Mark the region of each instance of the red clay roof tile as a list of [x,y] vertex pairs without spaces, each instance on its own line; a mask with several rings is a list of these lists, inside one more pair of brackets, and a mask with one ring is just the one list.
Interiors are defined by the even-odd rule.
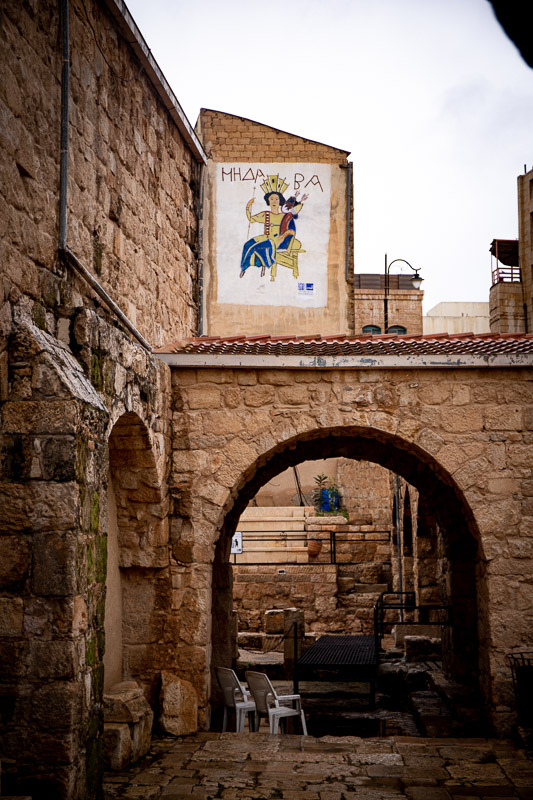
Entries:
[[457,354],[488,355],[522,353],[533,353],[533,334],[464,333],[456,334],[439,333],[426,335],[392,334],[347,336],[343,334],[325,336],[278,336],[260,335],[256,336],[202,337],[174,342],[153,350],[157,354],[180,354],[269,355],[289,356],[294,355],[348,356],[385,355],[452,355]]

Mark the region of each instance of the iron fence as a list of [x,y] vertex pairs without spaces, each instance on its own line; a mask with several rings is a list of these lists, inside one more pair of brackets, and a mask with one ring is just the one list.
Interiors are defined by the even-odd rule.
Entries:
[[452,611],[451,606],[444,604],[416,604],[416,597],[413,591],[405,592],[385,592],[381,594],[374,606],[374,630],[376,653],[381,649],[381,641],[386,632],[387,626],[410,625],[417,625],[452,626]]
[[[240,532],[241,552],[232,552],[232,561],[233,565],[252,566],[264,565],[283,566],[302,564],[351,564],[368,563],[368,558],[358,562],[353,557],[358,546],[375,543],[389,544],[391,539],[391,529],[384,529],[365,532],[339,532],[334,530],[317,532],[283,531]],[[390,561],[377,560],[382,564],[390,564]],[[258,555],[258,559],[253,559],[254,554]]]

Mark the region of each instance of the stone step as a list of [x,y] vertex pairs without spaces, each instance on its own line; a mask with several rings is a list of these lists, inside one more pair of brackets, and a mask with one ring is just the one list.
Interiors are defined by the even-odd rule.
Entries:
[[248,520],[244,521],[240,520],[236,530],[245,533],[264,533],[266,537],[267,533],[300,532],[305,532],[305,525],[303,520],[288,517],[286,518],[276,517],[274,518],[265,518],[254,520]]
[[283,506],[269,507],[248,507],[241,515],[240,520],[247,520],[259,518],[264,519],[269,518],[269,519],[282,517],[287,518],[303,518],[308,515],[309,507],[291,506]]
[[419,728],[426,737],[448,737],[461,736],[464,731],[463,725],[454,717],[445,703],[436,691],[427,691],[413,692],[410,696],[410,703]]
[[338,590],[339,594],[375,594],[379,595],[388,590],[388,583],[368,583],[358,582],[353,578],[342,578],[337,578]]

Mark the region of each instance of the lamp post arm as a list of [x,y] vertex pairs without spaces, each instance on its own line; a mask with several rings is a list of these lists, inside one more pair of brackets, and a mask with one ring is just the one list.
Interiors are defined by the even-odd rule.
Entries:
[[389,275],[392,264],[400,262],[405,263],[416,275],[411,279],[415,289],[419,289],[423,279],[419,277],[418,269],[412,266],[409,262],[404,259],[395,259],[389,263],[387,260],[387,254],[385,254],[384,277],[384,329],[383,333],[387,334],[388,326],[388,306],[389,284]]

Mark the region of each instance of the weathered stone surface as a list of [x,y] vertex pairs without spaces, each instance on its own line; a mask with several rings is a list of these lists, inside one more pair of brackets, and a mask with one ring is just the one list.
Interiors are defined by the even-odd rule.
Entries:
[[126,723],[104,723],[103,742],[103,750],[104,762],[109,769],[116,770],[121,770],[127,767],[132,761],[132,744],[130,728]]
[[81,722],[82,714],[82,691],[80,685],[75,683],[54,682],[56,683],[46,684],[35,691],[31,698],[32,719],[45,731],[70,731],[77,728]]
[[108,765],[113,769],[121,769],[134,762],[147,753],[150,747],[153,713],[143,694],[141,687],[135,681],[117,683],[103,696],[104,718],[104,756]]
[[3,507],[3,530],[12,530],[16,532],[27,530],[63,530],[75,528],[77,524],[77,488],[74,483],[58,484],[43,482],[35,482],[31,484],[21,484],[3,485],[0,490]]
[[119,689],[120,683],[106,693],[103,698],[104,718],[105,722],[113,722],[136,723],[144,716],[152,713],[149,705],[146,700],[140,687],[128,689]]
[[18,637],[22,635],[23,619],[23,602],[21,598],[16,598],[0,597],[0,636],[11,637]]
[[415,662],[435,658],[440,659],[442,656],[442,643],[440,639],[427,636],[416,635],[406,635],[404,639],[405,658],[407,662]]
[[198,703],[196,691],[190,682],[180,678],[171,672],[164,670],[161,675],[162,683],[160,698],[162,711],[158,721],[165,732],[176,736],[194,733],[198,730]]
[[268,634],[278,634],[283,633],[284,627],[284,610],[267,610],[264,615],[264,631]]
[[32,589],[37,595],[60,595],[64,596],[73,595],[76,589],[77,544],[74,535],[67,533],[41,533],[34,537]]
[[221,392],[217,387],[207,386],[195,387],[197,386],[191,386],[188,391],[188,398],[190,409],[217,409],[221,407]]
[[0,535],[0,587],[6,588],[23,580],[29,569],[31,560],[30,555],[30,549],[28,541],[25,537],[14,534]]
[[394,636],[395,644],[399,646],[403,645],[406,637],[420,637],[429,638],[437,642],[441,640],[441,637],[436,634],[440,633],[440,627],[433,625],[414,625],[404,624],[393,628],[392,629],[392,635]]

